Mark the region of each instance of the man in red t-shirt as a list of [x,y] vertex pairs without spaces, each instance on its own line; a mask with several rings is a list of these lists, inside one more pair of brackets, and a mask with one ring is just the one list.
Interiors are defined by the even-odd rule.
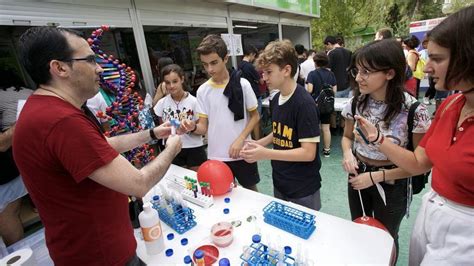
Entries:
[[[17,123],[13,143],[14,157],[25,184],[38,210],[45,229],[46,241],[50,255],[56,265],[127,265],[140,262],[135,253],[136,245],[129,217],[127,195],[141,197],[162,178],[176,154],[181,150],[181,139],[176,136],[168,136],[171,131],[168,124],[146,131],[106,139],[96,124],[85,115],[80,107],[98,92],[99,82],[99,74],[103,71],[95,61],[95,56],[87,42],[74,31],[49,27],[36,27],[28,30],[20,37],[20,60],[38,87],[26,103]],[[154,160],[139,170],[133,167],[120,153],[131,149],[154,139],[168,137],[166,149]]]

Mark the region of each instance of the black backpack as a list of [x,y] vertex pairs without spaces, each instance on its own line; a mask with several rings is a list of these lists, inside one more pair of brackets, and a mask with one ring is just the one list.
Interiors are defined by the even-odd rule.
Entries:
[[[428,181],[428,178],[431,171],[429,171],[425,173],[420,175],[410,177],[408,180],[408,185],[412,187],[412,193],[414,194],[418,194],[424,189],[425,185]],[[413,138],[413,132],[412,134],[414,119],[415,111],[418,106],[419,106],[420,102],[416,101],[410,107],[407,119],[408,129],[408,140],[407,149],[411,151],[414,151]]]
[[[318,71],[316,71],[321,81],[321,90],[318,97],[315,100],[319,110],[320,115],[325,115],[333,113],[335,110],[334,106],[335,100],[335,94],[332,88],[332,86],[324,82],[321,75]],[[314,92],[316,88],[313,88],[313,92]]]

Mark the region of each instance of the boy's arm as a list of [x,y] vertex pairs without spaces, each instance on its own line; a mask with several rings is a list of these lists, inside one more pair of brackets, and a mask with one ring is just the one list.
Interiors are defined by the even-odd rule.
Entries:
[[267,146],[272,143],[273,138],[273,134],[271,131],[271,133],[264,137],[256,141],[255,142],[262,146],[266,147]]
[[229,150],[229,154],[231,158],[235,159],[239,158],[239,154],[244,144],[244,141],[258,123],[260,119],[257,109],[253,109],[255,110],[249,111],[250,118],[246,126],[239,136],[234,141],[230,147]]
[[316,155],[317,143],[315,142],[301,142],[301,147],[299,148],[287,150],[276,150],[267,148],[255,142],[250,142],[244,151],[243,149],[240,154],[247,162],[253,162],[261,160],[274,160],[296,162],[308,162],[314,160]]
[[267,149],[266,153],[268,154],[266,159],[273,160],[285,161],[300,162],[308,162],[313,161],[316,155],[316,151],[317,143],[315,142],[301,142],[301,147],[299,148],[287,150],[281,150]]

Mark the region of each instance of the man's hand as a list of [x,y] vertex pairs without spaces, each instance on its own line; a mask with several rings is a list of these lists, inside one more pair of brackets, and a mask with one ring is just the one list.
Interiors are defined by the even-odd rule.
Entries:
[[182,142],[180,136],[176,135],[173,135],[169,136],[166,142],[166,149],[173,149],[175,152],[175,157],[181,150],[182,146]]
[[171,125],[169,121],[167,121],[159,126],[154,128],[154,132],[157,137],[157,138],[161,139],[166,138],[171,134]]
[[260,160],[265,159],[265,154],[266,148],[262,146],[256,142],[252,141],[253,142],[247,142],[243,149],[240,152],[240,157],[244,158],[245,161],[249,163],[253,163]]
[[237,138],[232,144],[229,149],[229,156],[234,159],[238,159],[240,156],[239,154],[244,145],[244,140],[240,138]]

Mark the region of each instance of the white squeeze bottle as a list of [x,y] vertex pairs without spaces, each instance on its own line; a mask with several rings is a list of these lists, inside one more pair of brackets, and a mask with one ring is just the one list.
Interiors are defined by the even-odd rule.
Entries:
[[162,230],[158,213],[155,209],[153,209],[150,203],[146,202],[143,206],[143,211],[139,215],[139,221],[144,239],[147,252],[148,255],[153,255],[158,254],[165,249],[164,243],[164,239],[162,234]]

